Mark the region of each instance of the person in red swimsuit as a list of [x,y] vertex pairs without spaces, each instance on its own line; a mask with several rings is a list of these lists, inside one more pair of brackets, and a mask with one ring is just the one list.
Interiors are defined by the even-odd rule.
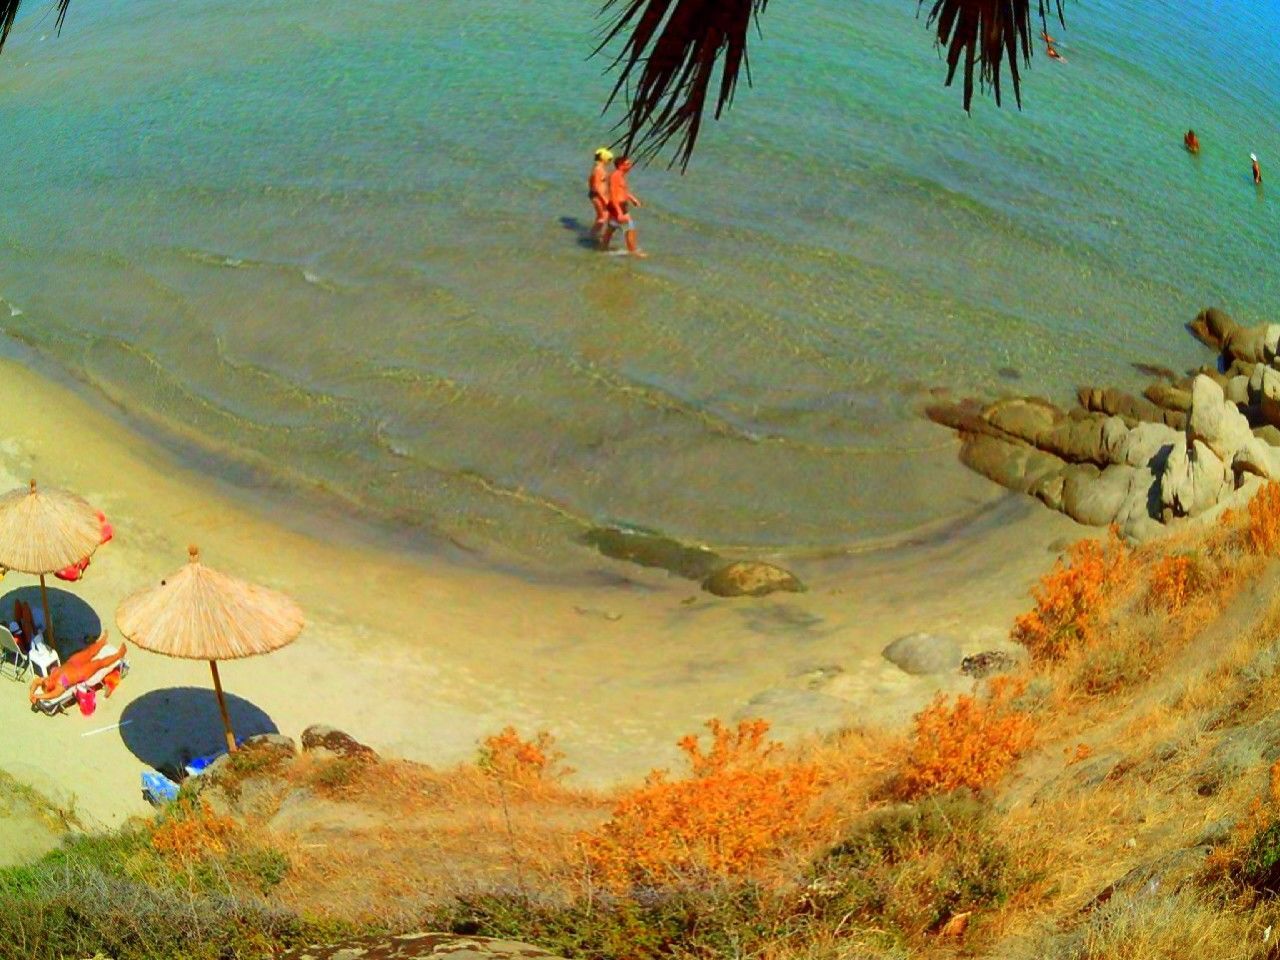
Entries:
[[610,221],[601,240],[601,248],[607,250],[611,243],[616,230],[624,230],[627,253],[642,258],[648,256],[638,248],[638,239],[633,218],[630,211],[643,205],[630,189],[626,174],[634,167],[630,158],[622,157],[615,161],[615,168],[609,178],[609,191]]
[[612,152],[606,148],[601,148],[595,151],[594,158],[595,162],[588,179],[589,199],[593,206],[595,215],[592,231],[593,236],[599,237],[607,226],[609,217],[608,182],[609,177],[607,165],[613,158]]

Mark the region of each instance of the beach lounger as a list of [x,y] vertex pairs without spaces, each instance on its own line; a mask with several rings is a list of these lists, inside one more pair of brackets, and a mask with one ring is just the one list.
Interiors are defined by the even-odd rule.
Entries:
[[31,668],[30,658],[22,651],[12,633],[7,627],[0,625],[0,674],[3,674],[5,665],[10,666],[14,680],[22,680]]
[[[102,687],[104,679],[112,672],[119,670],[122,677],[126,676],[129,670],[128,659],[122,659],[99,670],[84,681],[65,690],[57,698],[41,699],[32,704],[32,710],[41,712],[51,716],[61,713],[76,702],[76,690],[81,689],[98,689]],[[107,647],[102,650],[104,656],[109,656],[114,648]]]

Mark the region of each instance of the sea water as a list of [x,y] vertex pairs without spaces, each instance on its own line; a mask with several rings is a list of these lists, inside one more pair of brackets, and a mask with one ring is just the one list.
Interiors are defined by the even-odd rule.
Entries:
[[[0,116],[6,172],[0,223],[0,328],[156,435],[260,481],[315,493],[363,516],[539,563],[563,563],[591,524],[627,523],[715,546],[850,550],[959,517],[982,502],[985,487],[955,466],[953,438],[920,416],[931,390],[1032,392],[1067,402],[1076,383],[1140,384],[1134,361],[1186,368],[1208,359],[1181,329],[1202,305],[1219,304],[1248,324],[1273,318],[1278,198],[1249,179],[1251,150],[1280,185],[1278,13],[1268,4],[1231,0],[1206,6],[1119,0],[1070,5],[1057,63],[1037,51],[1019,110],[980,99],[967,116],[912,0],[789,0],[771,5],[752,52],[753,80],[723,122],[709,125],[687,174],[651,165],[632,174],[646,262],[594,254],[583,234],[591,215],[585,188],[592,149],[611,140],[607,60],[589,58],[601,27],[592,2],[251,0],[74,0],[60,37],[49,8],[27,7],[0,62]],[[1188,126],[1204,144],[1199,158],[1181,149]]]

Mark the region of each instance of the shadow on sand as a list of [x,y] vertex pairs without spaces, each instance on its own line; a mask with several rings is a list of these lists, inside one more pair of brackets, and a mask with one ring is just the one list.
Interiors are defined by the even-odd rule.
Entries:
[[[54,628],[55,640],[54,646],[64,661],[97,639],[101,633],[103,625],[97,612],[77,594],[49,585],[47,591]],[[0,616],[6,624],[13,619],[14,601],[21,600],[25,602],[35,611],[42,609],[39,585],[37,584],[13,589],[0,596]]]
[[[189,687],[171,687],[148,692],[127,705],[121,715],[120,735],[123,741],[132,754],[145,764],[176,780],[181,779],[182,767],[193,758],[225,750],[225,738],[216,698],[212,689]],[[251,702],[228,693],[226,699],[237,740],[254,735],[279,732],[277,726],[265,712]]]

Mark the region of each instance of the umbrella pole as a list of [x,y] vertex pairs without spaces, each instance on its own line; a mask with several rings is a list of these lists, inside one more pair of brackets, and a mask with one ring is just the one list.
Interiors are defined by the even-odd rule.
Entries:
[[234,733],[226,704],[216,660],[209,660],[214,686],[224,727],[228,751],[233,753],[236,749]]
[[45,639],[48,646],[54,647],[54,629],[50,611],[46,588],[45,574],[39,576],[41,596],[45,622]]

